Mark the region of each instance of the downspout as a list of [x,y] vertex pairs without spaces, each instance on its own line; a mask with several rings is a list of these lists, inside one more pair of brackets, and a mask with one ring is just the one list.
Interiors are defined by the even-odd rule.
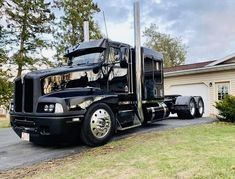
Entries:
[[136,81],[136,87],[137,105],[137,109],[138,115],[140,119],[141,123],[143,123],[144,119],[142,104],[142,74],[143,72],[141,58],[141,42],[140,23],[140,5],[139,1],[135,1],[134,4],[134,30],[135,48],[135,59]]

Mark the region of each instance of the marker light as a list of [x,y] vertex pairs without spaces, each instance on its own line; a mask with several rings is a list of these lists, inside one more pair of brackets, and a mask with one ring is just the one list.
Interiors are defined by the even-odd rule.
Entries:
[[63,113],[63,106],[61,104],[57,103],[55,105],[55,113]]

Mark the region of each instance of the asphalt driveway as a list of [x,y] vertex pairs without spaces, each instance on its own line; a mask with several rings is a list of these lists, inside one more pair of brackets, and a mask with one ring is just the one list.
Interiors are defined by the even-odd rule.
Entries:
[[[21,141],[18,136],[14,133],[12,129],[8,128],[4,129],[0,129],[0,171],[32,164],[61,157],[68,155],[75,154],[73,153],[78,153],[82,150],[84,150],[89,147],[80,145],[76,146],[45,147],[33,145],[33,144],[25,141]],[[126,131],[120,132],[112,139],[115,140],[119,140],[121,139],[137,133],[144,133],[152,131],[158,131],[167,130],[175,128],[190,126],[195,125],[200,125],[217,121],[212,118],[203,118],[191,120],[183,120],[171,118],[170,119],[157,122],[148,126],[142,127],[137,128]]]

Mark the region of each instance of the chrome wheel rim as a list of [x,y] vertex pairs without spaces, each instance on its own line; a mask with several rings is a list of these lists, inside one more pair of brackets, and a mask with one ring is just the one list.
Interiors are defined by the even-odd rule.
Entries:
[[200,100],[198,105],[199,107],[199,113],[202,114],[203,112],[203,104],[201,100]]
[[190,103],[190,114],[193,116],[195,113],[195,104],[192,100]]
[[97,109],[92,115],[90,123],[91,131],[93,135],[97,138],[104,138],[109,132],[111,128],[111,118],[108,112],[104,109]]

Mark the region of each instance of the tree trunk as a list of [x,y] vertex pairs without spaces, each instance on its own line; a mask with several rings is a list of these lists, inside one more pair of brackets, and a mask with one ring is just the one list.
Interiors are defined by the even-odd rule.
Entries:
[[18,73],[17,71],[17,77],[20,77],[22,73],[22,65],[18,65],[18,70],[17,68]]
[[[27,17],[28,13],[28,9],[26,9],[24,15],[23,19],[22,30],[20,36],[20,48],[19,53],[18,68],[17,77],[20,77],[22,73],[22,69],[24,62],[23,63],[24,59],[24,50],[25,52],[24,45],[25,41],[26,29]],[[26,1],[25,4],[26,6]]]

